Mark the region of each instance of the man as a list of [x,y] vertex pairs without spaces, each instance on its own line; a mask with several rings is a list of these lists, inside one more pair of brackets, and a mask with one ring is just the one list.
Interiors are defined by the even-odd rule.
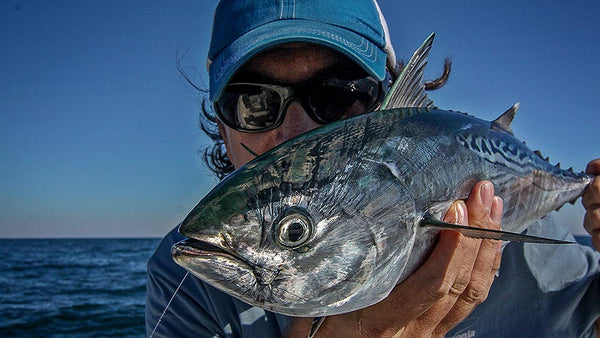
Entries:
[[[210,98],[215,104],[219,133],[212,163],[224,174],[232,166],[238,168],[260,154],[287,140],[328,122],[365,113],[375,108],[383,95],[381,85],[368,87],[368,83],[383,83],[387,69],[395,66],[395,56],[387,35],[387,27],[376,3],[372,0],[340,1],[331,0],[259,1],[223,0],[216,10],[209,54]],[[366,309],[326,318],[316,336],[418,336],[514,334],[526,335],[589,335],[594,333],[594,323],[600,314],[600,256],[588,249],[529,246],[512,243],[505,248],[498,280],[494,280],[500,265],[500,242],[470,239],[453,232],[442,232],[432,253],[416,272],[393,290],[385,300]],[[252,307],[213,288],[187,273],[170,259],[170,246],[182,238],[174,229],[165,238],[148,264],[149,281],[146,314],[147,334],[155,336],[308,336],[313,318],[291,318]],[[502,211],[502,200],[494,196],[493,185],[488,182],[478,182],[467,200],[454,203],[443,219],[448,222],[499,230]],[[600,185],[597,179],[583,198],[587,211],[584,227],[593,235],[594,246],[600,250]],[[589,164],[588,172],[600,173],[600,160]],[[558,237],[562,228],[546,224],[541,232],[555,231]],[[344,91],[345,87],[358,84],[367,89]],[[275,93],[273,85],[292,88]],[[338,93],[332,97],[322,98],[324,92]],[[533,231],[541,227],[535,223]],[[552,269],[539,268],[550,265]]]

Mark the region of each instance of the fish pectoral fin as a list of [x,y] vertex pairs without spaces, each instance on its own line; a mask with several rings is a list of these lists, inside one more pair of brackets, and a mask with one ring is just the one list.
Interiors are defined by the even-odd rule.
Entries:
[[489,239],[507,241],[512,241],[528,243],[551,244],[575,244],[574,242],[552,239],[516,233],[498,230],[478,228],[467,226],[448,223],[429,218],[426,218],[421,221],[421,225],[425,227],[457,231],[467,237],[481,239]]

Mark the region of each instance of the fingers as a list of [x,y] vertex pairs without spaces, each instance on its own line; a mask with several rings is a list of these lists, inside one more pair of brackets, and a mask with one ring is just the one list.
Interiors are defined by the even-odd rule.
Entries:
[[[460,295],[452,308],[444,319],[438,326],[435,331],[436,335],[443,335],[465,318],[472,312],[474,308],[486,299],[496,273],[500,266],[501,250],[501,242],[493,240],[482,240],[477,253],[477,258],[472,269],[469,282],[465,289]],[[469,211],[469,225],[499,230],[503,208],[503,204],[500,198],[494,196],[492,183],[487,182],[483,182],[474,188],[479,188],[479,196],[473,193],[466,202],[467,207]]]
[[[431,302],[431,307],[407,326],[407,331],[422,334],[428,332],[435,336],[442,336],[471,313],[474,308],[486,298],[500,263],[499,242],[490,240],[480,240],[467,238],[453,231],[441,231],[438,244],[424,265],[413,275],[422,274],[424,280],[419,283],[424,286],[418,296]],[[467,202],[458,201],[451,207],[444,218],[445,222],[488,228],[499,229],[502,212],[502,203],[501,199],[494,197],[493,185],[488,182],[480,182],[474,188]]]
[[[438,241],[432,252],[421,267],[400,284],[396,286],[385,300],[375,305],[378,310],[374,317],[367,311],[363,311],[362,320],[373,328],[386,328],[386,332],[402,332],[406,334],[415,333],[423,334],[427,332],[431,333],[451,308],[458,296],[467,287],[470,276],[470,271],[475,261],[474,254],[465,254],[466,251],[478,250],[478,240],[469,239],[453,231],[441,231]],[[464,202],[458,201],[450,208],[444,221],[453,223],[468,224],[468,217]],[[472,262],[467,262],[466,268],[462,266],[468,258],[472,258]],[[380,333],[369,330],[369,334],[376,335]]]
[[[405,325],[429,311],[442,299],[449,294],[452,287],[461,289],[465,288],[454,285],[458,275],[463,273],[458,271],[459,262],[462,262],[462,250],[458,250],[459,246],[466,245],[460,241],[462,236],[458,233],[453,231],[441,231],[438,242],[433,250],[421,267],[400,284],[396,286],[386,300],[390,312],[385,311],[382,313],[389,313],[402,308],[403,318],[410,319],[402,325]],[[452,216],[445,217],[444,221],[463,224],[467,224],[466,208],[463,201],[459,201],[452,206],[447,214]],[[450,307],[446,305],[446,310],[436,319],[435,324],[446,314]],[[468,280],[469,276],[463,276],[458,279]],[[435,325],[431,325],[430,332]],[[468,282],[463,282],[466,286]]]
[[[422,265],[403,282],[395,287],[387,298],[372,306],[350,313],[328,317],[319,333],[328,333],[340,335],[344,332],[352,332],[367,336],[393,336],[397,334],[404,336],[442,336],[471,313],[474,308],[486,298],[500,263],[499,242],[468,238],[455,231],[441,231],[438,240],[431,253]],[[494,196],[493,184],[486,182],[479,182],[474,188],[466,201],[458,201],[453,204],[444,218],[445,222],[486,228],[499,229],[502,212],[502,201]]]
[[[586,210],[586,213],[584,217],[584,227],[588,233],[592,234],[592,243],[596,250],[600,251],[600,180],[597,176],[588,187],[582,199],[583,204]],[[600,175],[600,159],[595,160],[590,162],[586,169],[586,173],[593,175]]]
[[[596,207],[600,207],[600,180],[596,177],[588,187],[582,199],[582,202],[587,211]],[[586,169],[586,173],[593,175],[600,175],[600,158],[589,163]]]
[[[465,237],[454,231],[441,231],[439,241],[434,251],[426,263],[434,263],[428,268],[429,275],[422,285],[428,285],[423,296],[427,296],[433,303],[431,307],[419,317],[417,321],[413,322],[411,328],[411,332],[431,332],[437,328],[451,310],[461,295],[469,286],[472,270],[474,266],[481,241]],[[451,206],[444,218],[444,222],[468,225],[468,212],[464,201],[458,201]],[[445,264],[443,269],[436,264]]]
[[589,162],[586,168],[585,172],[592,175],[600,175],[600,157],[599,159],[591,160],[593,161]]
[[595,209],[590,210],[585,214],[584,219],[584,227],[588,233],[592,236],[592,245],[596,250],[600,251],[600,207],[596,207]]
[[[474,250],[472,242],[477,244],[477,240],[468,239],[453,231],[442,231],[438,241],[433,250],[422,266],[401,283],[394,288],[388,297],[379,303],[356,312],[327,318],[325,330],[333,325],[340,327],[351,325],[359,326],[362,333],[368,336],[393,335],[398,332],[406,334],[417,333],[421,335],[427,332],[431,333],[437,325],[451,308],[454,301],[445,300],[438,304],[450,291],[453,286],[457,295],[467,286],[473,262],[469,263],[467,269],[459,270],[464,258],[474,256],[464,254],[465,249],[458,249],[468,243],[472,246],[468,249]],[[444,221],[453,223],[468,224],[468,218],[464,202],[458,201],[449,210]],[[464,286],[455,285],[456,277],[460,274],[458,278]],[[350,316],[355,315],[352,322]],[[354,323],[362,323],[361,326]],[[426,313],[425,317],[419,318]]]

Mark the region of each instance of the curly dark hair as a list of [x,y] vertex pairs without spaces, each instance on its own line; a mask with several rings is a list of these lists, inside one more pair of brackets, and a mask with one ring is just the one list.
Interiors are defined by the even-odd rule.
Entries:
[[[203,153],[204,161],[208,168],[221,180],[235,169],[228,157],[225,145],[217,124],[217,118],[213,110],[211,102],[207,96],[208,90],[202,88],[194,84],[181,68],[178,67],[180,73],[188,83],[204,95],[201,108],[202,112],[199,117],[199,124],[202,131],[212,140],[213,144],[204,149]],[[449,58],[445,58],[443,74],[436,79],[425,83],[425,90],[433,90],[441,88],[447,83],[451,70],[451,62]],[[404,61],[400,60],[395,69],[388,69],[393,81],[398,76],[404,67]]]

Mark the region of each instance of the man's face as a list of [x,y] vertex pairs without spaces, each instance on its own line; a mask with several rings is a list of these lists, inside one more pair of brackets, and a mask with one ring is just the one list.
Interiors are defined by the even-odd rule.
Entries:
[[[271,84],[290,86],[307,81],[330,69],[342,66],[355,67],[349,60],[328,48],[316,45],[303,43],[291,43],[263,52],[251,60],[239,71],[231,82],[245,82]],[[312,120],[299,102],[294,100],[287,108],[284,119],[280,126],[268,131],[257,133],[248,133],[237,131],[219,122],[220,131],[226,145],[228,157],[237,169],[255,157],[241,145],[242,143],[259,155],[292,138],[318,127],[318,123]]]

